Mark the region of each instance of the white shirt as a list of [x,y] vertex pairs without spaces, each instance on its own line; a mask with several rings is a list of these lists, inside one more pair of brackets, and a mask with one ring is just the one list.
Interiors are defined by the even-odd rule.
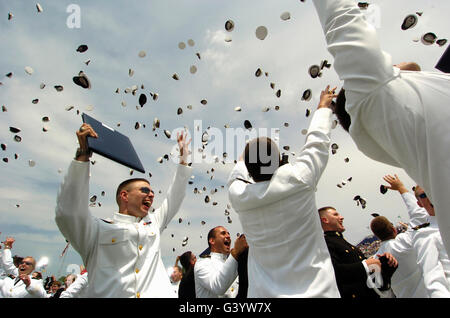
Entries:
[[86,272],[81,275],[77,275],[77,277],[73,283],[64,291],[61,293],[60,298],[85,298],[88,284],[88,273]]
[[413,247],[412,243],[413,230],[409,229],[407,231],[398,235],[393,239],[381,242],[380,247],[377,252],[377,254],[390,253],[396,258],[399,264],[391,279],[391,287],[394,293],[397,298],[429,298],[427,289],[424,283],[422,268],[416,264],[417,255]]
[[47,298],[46,292],[43,286],[42,280],[32,279],[30,274],[29,276],[31,281],[29,286],[27,287],[23,281],[17,278],[13,280],[9,277],[6,278],[0,281],[0,293],[2,298]]
[[346,108],[351,118],[350,134],[359,149],[370,158],[391,165],[403,168],[412,179],[424,188],[434,205],[445,248],[450,254],[450,196],[447,192],[450,188],[450,158],[449,154],[450,144],[450,108],[445,105],[450,105],[450,75],[439,72],[422,72],[402,71],[394,66],[390,56],[381,50],[375,28],[368,23],[354,0],[313,0],[324,31],[329,51],[334,56],[334,66],[346,90]]
[[196,294],[196,298],[234,298],[237,294],[237,286],[236,279],[238,274],[237,269],[238,263],[231,254],[229,256],[225,254],[211,252],[209,257],[199,258],[194,265],[194,275]]
[[149,211],[148,215],[142,219],[127,215],[114,213],[112,222],[108,223],[93,216],[90,212],[87,203],[89,199],[89,162],[81,162],[73,160],[69,168],[58,194],[55,220],[61,232],[81,256],[89,274],[88,297],[92,298],[107,297],[164,297],[171,298],[175,297],[161,257],[160,242],[161,233],[177,212],[185,195],[186,186],[191,171],[190,167],[179,164],[174,180],[161,207],[154,212]]
[[424,283],[422,268],[416,262],[417,258],[417,254],[415,249],[413,240],[415,232],[412,228],[428,221],[429,214],[417,204],[417,200],[411,192],[400,194],[407,208],[410,221],[409,226],[406,232],[399,234],[393,239],[381,242],[380,247],[376,254],[382,254],[386,252],[391,253],[397,260],[399,265],[391,279],[391,286],[397,298],[428,298],[429,296],[427,289]]
[[11,249],[7,248],[9,249],[1,249],[0,252],[0,261],[2,266],[5,271],[6,275],[12,275],[18,278],[19,274],[18,268],[14,265],[14,262],[12,256]]
[[430,226],[415,231],[414,236],[414,245],[417,255],[417,264],[422,268],[423,272],[424,282],[430,298],[450,298],[450,262],[442,241],[435,217],[429,216]]
[[329,252],[325,241],[315,200],[316,187],[328,161],[330,141],[331,119],[332,111],[326,108],[317,109],[312,118],[304,146],[295,161],[284,165],[276,170],[270,181],[248,184],[235,178],[250,180],[244,161],[239,161],[231,173],[229,180],[229,198],[233,208],[237,212],[249,246],[248,263],[248,297],[340,297],[335,278],[334,270]]

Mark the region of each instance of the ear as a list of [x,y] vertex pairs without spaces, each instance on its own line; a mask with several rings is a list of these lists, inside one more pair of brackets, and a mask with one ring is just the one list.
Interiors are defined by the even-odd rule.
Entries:
[[123,190],[119,193],[119,197],[122,202],[128,203],[128,192],[129,191]]
[[321,222],[325,224],[328,224],[329,222],[327,218],[325,217],[320,217]]

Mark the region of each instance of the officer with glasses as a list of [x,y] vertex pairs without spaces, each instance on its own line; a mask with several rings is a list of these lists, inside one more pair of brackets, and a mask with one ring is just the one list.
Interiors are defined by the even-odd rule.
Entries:
[[4,248],[1,254],[1,264],[5,271],[9,276],[0,281],[0,298],[46,298],[46,293],[41,280],[33,279],[31,275],[35,268],[36,264],[35,259],[30,256],[26,257],[19,263],[17,269],[13,264],[11,253],[10,251],[14,242],[14,238],[7,238],[4,244]]
[[123,182],[117,187],[116,198],[118,212],[114,213],[111,221],[102,220],[93,216],[88,208],[89,196],[89,180],[90,154],[87,145],[87,136],[98,138],[97,134],[90,125],[84,123],[76,133],[80,147],[67,172],[58,194],[55,220],[61,232],[80,255],[89,273],[89,283],[86,297],[113,297],[117,298],[144,297],[175,297],[161,257],[160,241],[162,232],[178,211],[185,195],[186,186],[192,170],[186,163],[189,143],[184,132],[177,136],[178,145],[180,153],[180,161],[172,183],[160,208],[151,211],[154,195],[148,180],[140,178],[130,179]]

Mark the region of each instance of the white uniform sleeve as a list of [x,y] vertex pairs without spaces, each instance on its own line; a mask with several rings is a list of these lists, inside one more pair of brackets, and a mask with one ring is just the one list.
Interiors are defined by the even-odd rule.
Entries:
[[194,274],[198,281],[201,286],[209,291],[215,295],[220,296],[224,295],[235,280],[237,276],[237,267],[238,263],[231,254],[227,259],[220,271],[218,271],[207,262],[197,261],[194,267]]
[[359,101],[365,97],[375,88],[386,81],[393,76],[394,72],[390,56],[384,53],[380,47],[375,28],[366,21],[365,17],[354,0],[314,0],[314,4],[320,20],[326,39],[329,51],[334,58],[334,66],[341,80],[344,80],[344,86],[346,90],[346,94],[353,94],[355,102]]
[[42,283],[42,280],[31,279],[31,282],[29,286],[27,287],[26,288],[27,292],[34,296],[32,297],[39,298],[48,298],[45,290]]
[[57,198],[56,213],[55,221],[63,236],[67,239],[82,258],[85,264],[88,264],[87,260],[94,247],[98,233],[98,224],[89,210],[89,168],[90,162],[81,162],[73,160],[69,167],[68,172],[59,190]]
[[78,275],[76,279],[66,290],[61,293],[60,298],[76,298],[80,297],[80,295],[86,287],[88,283],[88,274],[86,273],[82,275]]
[[401,195],[407,208],[407,211],[410,219],[410,223],[413,227],[416,226],[420,225],[427,222],[428,221],[428,217],[429,215],[425,209],[420,207],[417,203],[417,199],[416,198],[412,193],[408,192],[406,192]]
[[1,257],[0,257],[2,265],[7,275],[13,275],[16,277],[19,275],[18,270],[15,266],[13,261],[12,254],[10,249],[2,249],[4,250],[0,250]]
[[294,163],[293,163],[298,178],[302,180],[312,188],[315,189],[326,166],[329,158],[330,136],[332,121],[331,119],[332,113],[331,109],[327,108],[322,108],[316,110],[311,121],[306,138],[306,141]]
[[429,236],[423,235],[416,241],[417,262],[423,271],[424,283],[429,293],[430,298],[450,298],[450,286],[445,276],[445,273],[441,262],[439,258],[439,251],[437,247],[438,245],[436,241],[436,235],[440,235],[439,232],[429,233]]
[[178,164],[177,170],[172,184],[168,190],[166,199],[163,202],[160,208],[155,211],[155,217],[160,228],[161,233],[178,211],[185,196],[186,190],[187,182],[192,170],[193,169],[189,167],[181,164]]
[[[300,152],[293,162],[279,168],[275,171],[276,181],[272,178],[271,183],[279,189],[277,193],[283,193],[283,195],[290,195],[291,191],[295,191],[300,186],[305,186],[315,189],[323,172],[326,167],[329,157],[330,135],[332,121],[331,119],[332,113],[331,109],[325,108],[316,110],[311,121],[305,143]],[[247,203],[251,205],[256,201],[260,199],[258,192],[246,191],[246,187],[247,183],[239,179],[248,180],[248,172],[244,162],[240,161],[235,166],[228,179],[228,191],[230,200],[234,207],[237,203],[242,209],[246,209]]]

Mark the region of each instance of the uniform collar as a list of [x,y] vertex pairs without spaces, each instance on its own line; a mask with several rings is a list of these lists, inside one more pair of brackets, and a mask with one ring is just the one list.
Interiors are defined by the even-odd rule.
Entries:
[[222,261],[225,261],[228,257],[230,255],[226,254],[219,253],[213,252],[210,253],[211,258],[218,259]]
[[343,239],[343,234],[337,231],[325,231],[324,234],[326,236],[333,236],[342,237]]
[[139,223],[141,220],[141,218],[129,215],[127,215],[115,212],[113,216],[113,221],[117,222],[126,223]]

